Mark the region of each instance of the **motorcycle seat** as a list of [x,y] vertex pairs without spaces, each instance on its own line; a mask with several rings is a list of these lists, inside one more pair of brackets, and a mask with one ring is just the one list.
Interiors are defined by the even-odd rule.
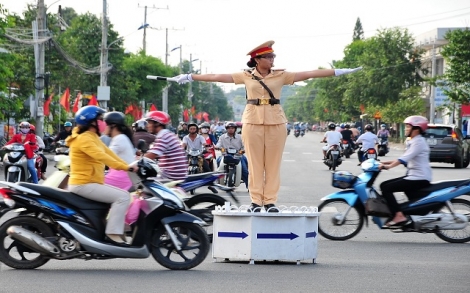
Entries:
[[47,197],[65,202],[82,210],[105,210],[110,208],[110,204],[98,202],[87,199],[78,195],[61,189],[34,184],[33,183],[19,182],[18,185],[28,188],[37,192]]
[[207,173],[192,174],[188,175],[184,182],[188,182],[195,181],[197,180],[211,177],[217,174],[222,174],[219,172],[205,172]]
[[455,186],[470,181],[467,179],[462,179],[460,180],[441,181],[437,182],[431,183],[431,185],[427,187],[413,192],[413,197],[416,198],[422,198],[426,196],[435,191]]

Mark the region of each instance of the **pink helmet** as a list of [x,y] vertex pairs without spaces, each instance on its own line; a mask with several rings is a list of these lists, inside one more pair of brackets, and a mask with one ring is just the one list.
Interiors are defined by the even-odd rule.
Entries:
[[421,130],[421,132],[425,132],[427,130],[428,126],[428,119],[422,116],[408,116],[404,121],[405,124],[409,124],[413,127],[419,127]]

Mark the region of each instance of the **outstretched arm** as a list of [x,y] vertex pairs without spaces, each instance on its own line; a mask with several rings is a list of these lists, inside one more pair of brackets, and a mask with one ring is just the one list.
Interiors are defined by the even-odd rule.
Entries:
[[233,79],[231,74],[202,74],[200,75],[192,74],[190,75],[192,79],[192,80],[196,81],[215,82],[230,83],[234,83]]
[[294,82],[308,80],[306,79],[314,78],[318,78],[334,76],[336,74],[335,73],[334,69],[320,69],[316,70],[300,72],[295,72]]

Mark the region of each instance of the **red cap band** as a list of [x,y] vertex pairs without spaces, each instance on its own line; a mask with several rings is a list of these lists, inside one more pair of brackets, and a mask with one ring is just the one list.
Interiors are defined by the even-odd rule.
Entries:
[[274,52],[274,50],[270,47],[265,47],[258,49],[250,53],[251,58],[253,58],[257,56]]

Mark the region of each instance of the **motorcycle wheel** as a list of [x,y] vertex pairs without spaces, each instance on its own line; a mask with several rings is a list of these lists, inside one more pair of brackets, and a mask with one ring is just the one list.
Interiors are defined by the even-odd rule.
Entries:
[[[318,208],[321,213],[318,225],[319,233],[324,237],[331,240],[343,241],[352,238],[358,234],[362,228],[364,221],[363,217],[356,207],[350,207],[345,200],[338,199],[334,199],[332,200],[327,200],[320,204]],[[349,209],[348,214],[344,216],[344,213]],[[343,216],[345,217],[343,221],[339,218]]]
[[10,182],[15,183],[20,181],[19,174],[19,172],[12,172],[8,178],[8,182]]
[[345,153],[345,157],[348,158],[350,158],[351,152],[350,154],[350,149],[346,149],[344,153]]
[[210,246],[209,240],[205,231],[198,224],[183,222],[174,222],[169,224],[171,229],[175,235],[181,247],[180,251],[177,250],[165,228],[161,226],[153,232],[151,244],[151,252],[154,259],[161,265],[172,270],[187,270],[195,267],[204,261],[209,252]]
[[[466,225],[465,229],[457,230],[438,230],[435,234],[441,239],[448,242],[453,243],[464,243],[470,241],[470,224]],[[463,199],[452,199],[451,202],[454,209],[454,213],[458,213],[461,214],[466,215],[470,223],[470,201]],[[436,213],[451,213],[447,207],[443,207]]]
[[12,238],[7,234],[7,229],[12,226],[19,226],[44,237],[52,237],[54,236],[53,232],[49,226],[39,219],[28,216],[20,216],[9,220],[2,224],[0,228],[0,261],[11,268],[20,269],[34,269],[44,265],[51,259],[38,253],[23,244],[19,241]]
[[236,170],[237,169],[233,168],[231,169],[230,169],[227,175],[227,186],[230,187],[234,187],[235,185]]
[[379,148],[378,155],[379,156],[385,156],[385,149],[381,148]]
[[331,170],[335,171],[336,169],[337,163],[335,159],[334,161],[333,155],[330,154],[330,158],[331,164],[330,170]]
[[211,243],[213,238],[213,217],[212,212],[217,205],[223,206],[227,200],[217,195],[206,193],[208,194],[199,194],[192,197],[186,200],[185,203],[189,210],[188,212],[200,218],[206,222],[209,226],[202,227],[205,229]]

